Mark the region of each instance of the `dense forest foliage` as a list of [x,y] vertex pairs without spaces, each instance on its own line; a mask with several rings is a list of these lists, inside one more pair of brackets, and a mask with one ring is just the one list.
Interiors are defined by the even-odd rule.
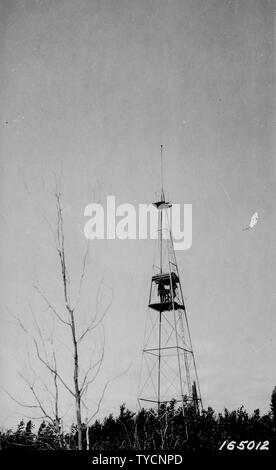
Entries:
[[[193,406],[186,406],[184,417],[182,407],[178,407],[174,401],[160,407],[159,413],[153,409],[148,410],[142,409],[136,414],[122,405],[118,416],[109,415],[102,420],[96,420],[93,425],[88,428],[83,424],[83,448],[96,451],[103,450],[132,450],[151,451],[172,450],[184,452],[189,451],[217,451],[224,441],[254,441],[255,443],[269,441],[270,448],[275,447],[276,439],[276,387],[272,394],[270,406],[271,410],[263,416],[257,408],[252,414],[248,413],[243,406],[236,410],[232,411],[225,409],[223,413],[216,413],[209,407],[197,414]],[[30,421],[25,423],[22,419],[15,431],[10,430],[0,433],[0,441],[1,449],[18,449],[23,447],[38,450],[77,449],[78,443],[76,426],[72,425],[70,432],[57,431],[57,427],[51,423],[43,421],[35,433],[34,424]]]

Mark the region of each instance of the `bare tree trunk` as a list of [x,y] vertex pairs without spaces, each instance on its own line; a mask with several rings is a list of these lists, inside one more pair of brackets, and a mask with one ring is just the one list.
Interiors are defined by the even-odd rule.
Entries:
[[71,324],[72,337],[74,350],[74,381],[75,393],[76,411],[76,415],[78,435],[78,449],[82,451],[82,431],[81,408],[81,391],[79,388],[79,368],[78,349],[78,345],[76,337],[74,314],[72,310],[70,310]]
[[81,401],[80,396],[76,396],[76,416],[77,420],[78,438],[78,450],[82,450],[82,431],[81,414],[81,407],[80,403]]
[[55,397],[55,422],[56,432],[58,437],[59,447],[62,448],[62,441],[60,423],[59,410],[58,406],[59,400],[59,396],[57,378],[57,369],[56,356],[55,352],[53,352],[54,366],[54,374],[53,372],[54,377]]
[[87,450],[90,450],[90,445],[89,432],[88,419],[86,419],[86,429],[85,427],[86,436]]
[[78,437],[78,450],[82,450],[82,431],[81,408],[81,390],[79,387],[79,368],[78,345],[78,341],[76,337],[76,333],[74,313],[74,309],[70,305],[68,286],[68,275],[66,265],[65,257],[64,236],[63,221],[62,210],[60,200],[61,195],[59,191],[56,191],[57,218],[57,248],[60,260],[61,266],[62,277],[64,292],[65,305],[69,315],[69,325],[71,329],[73,346],[74,356],[74,394],[76,409],[76,414]]

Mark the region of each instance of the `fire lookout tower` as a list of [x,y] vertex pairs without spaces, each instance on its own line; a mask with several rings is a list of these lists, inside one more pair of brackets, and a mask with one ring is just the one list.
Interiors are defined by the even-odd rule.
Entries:
[[196,366],[181,283],[173,243],[170,222],[170,212],[171,204],[167,202],[163,188],[162,147],[161,145],[161,178],[162,188],[157,201],[153,203],[158,211],[158,246],[151,279],[149,299],[142,358],[142,363],[138,396],[139,407],[155,406],[159,409],[161,404],[169,403],[173,399],[182,406],[184,413],[186,405],[192,405],[198,412],[202,407],[202,403]]

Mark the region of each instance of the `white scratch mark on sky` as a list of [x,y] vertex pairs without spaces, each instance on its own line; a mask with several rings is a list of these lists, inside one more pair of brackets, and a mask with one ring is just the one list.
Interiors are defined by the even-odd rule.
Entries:
[[232,202],[231,198],[229,194],[222,183],[220,181],[219,184],[222,188],[229,202],[230,206],[231,208],[232,206]]

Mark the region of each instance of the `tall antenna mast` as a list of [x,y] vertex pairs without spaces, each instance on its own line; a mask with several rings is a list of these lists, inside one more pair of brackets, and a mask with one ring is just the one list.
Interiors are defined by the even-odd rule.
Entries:
[[165,200],[164,193],[163,175],[163,145],[161,144],[160,148],[161,152],[160,150],[161,164],[161,200]]

